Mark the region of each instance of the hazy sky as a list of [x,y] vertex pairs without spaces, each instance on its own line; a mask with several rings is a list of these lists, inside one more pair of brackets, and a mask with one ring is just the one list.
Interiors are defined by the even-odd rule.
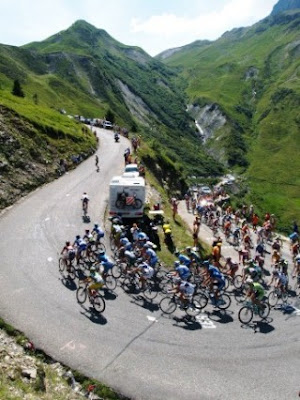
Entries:
[[153,56],[167,49],[184,45],[199,39],[216,39],[226,31],[236,27],[249,26],[270,14],[278,0],[104,0],[0,0],[0,43],[19,46],[30,42],[43,40],[56,33],[67,28],[78,19],[83,19],[97,27],[106,30],[112,37],[125,44],[139,46]]

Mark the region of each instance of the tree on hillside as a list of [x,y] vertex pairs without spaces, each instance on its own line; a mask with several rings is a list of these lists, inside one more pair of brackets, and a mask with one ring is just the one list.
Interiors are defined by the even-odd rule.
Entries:
[[20,82],[18,80],[14,80],[13,88],[12,90],[12,94],[19,97],[23,97],[24,99],[25,95],[21,86]]
[[106,114],[105,117],[105,119],[113,123],[115,122],[115,114],[109,109]]

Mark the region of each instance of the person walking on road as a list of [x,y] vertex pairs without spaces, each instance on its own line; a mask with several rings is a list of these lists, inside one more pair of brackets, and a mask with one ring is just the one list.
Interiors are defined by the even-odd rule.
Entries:
[[99,158],[97,154],[95,157],[95,161],[96,171],[99,172],[100,171],[99,162]]

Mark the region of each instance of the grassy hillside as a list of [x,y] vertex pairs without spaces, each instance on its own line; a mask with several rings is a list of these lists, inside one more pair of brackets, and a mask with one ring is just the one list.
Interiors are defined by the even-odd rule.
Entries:
[[[300,168],[299,151],[300,144],[299,125],[300,84],[299,80],[300,62],[299,28],[300,24],[300,11],[291,11],[273,15],[249,28],[240,28],[226,33],[217,41],[200,48],[186,47],[163,60],[166,64],[173,67],[179,74],[178,80],[186,82],[186,92],[190,102],[201,105],[216,103],[227,117],[227,124],[215,134],[218,140],[209,143],[212,148],[216,146],[225,148],[229,165],[241,168],[248,180],[249,190],[247,196],[248,201],[255,202],[263,213],[268,210],[280,216],[280,227],[288,230],[293,219],[300,220],[299,201],[300,189],[299,172]],[[238,152],[234,152],[238,147]]]
[[0,98],[0,171],[1,175],[0,190],[0,209],[10,205],[22,196],[44,183],[51,181],[57,177],[60,160],[64,160],[68,169],[76,167],[71,157],[80,155],[81,159],[85,159],[95,151],[97,145],[95,136],[88,129],[53,110],[47,107],[32,104],[30,101],[2,92]]

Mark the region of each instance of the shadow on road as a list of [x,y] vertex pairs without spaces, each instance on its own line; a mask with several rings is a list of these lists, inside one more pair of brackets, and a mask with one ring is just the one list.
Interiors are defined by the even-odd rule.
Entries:
[[83,306],[80,307],[82,307],[84,311],[81,311],[80,313],[87,318],[92,322],[96,324],[103,325],[104,325],[107,323],[107,319],[101,314],[96,312],[92,307],[89,307],[88,309]]
[[103,290],[103,296],[105,299],[106,300],[115,300],[118,296],[115,292],[105,288]]
[[270,325],[270,323],[274,321],[273,320],[272,318],[267,318],[266,320],[258,321],[253,321],[252,323],[248,324],[243,324],[242,323],[241,328],[246,329],[252,329],[254,334],[260,332],[258,333],[266,334],[270,333],[275,330],[274,326]]
[[138,305],[138,306],[148,310],[151,312],[154,312],[159,310],[158,304],[154,303],[153,302],[146,299],[143,296],[139,295],[134,295],[136,296],[131,296],[132,298],[131,303]]
[[[173,325],[173,326],[187,330],[193,331],[202,329],[201,323],[200,322],[196,320],[196,318],[185,315],[186,316],[180,317],[182,318],[177,317],[173,317],[173,319],[175,322]],[[179,325],[179,324],[183,324],[184,325]]]
[[222,310],[216,309],[211,312],[207,312],[207,314],[210,320],[212,320],[212,321],[224,324],[230,323],[234,321],[232,317],[233,313],[232,311],[226,310]]
[[74,280],[73,280],[69,277],[62,277],[64,278],[60,278],[60,280],[64,286],[68,289],[72,291],[76,291],[77,287],[77,286]]

